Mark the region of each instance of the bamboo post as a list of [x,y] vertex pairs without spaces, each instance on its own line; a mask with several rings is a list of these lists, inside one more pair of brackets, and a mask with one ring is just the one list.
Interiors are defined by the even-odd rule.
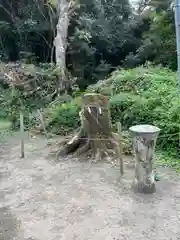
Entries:
[[119,158],[120,165],[119,163],[120,167],[120,172],[122,176],[124,173],[124,165],[122,153],[123,152],[122,147],[122,127],[120,122],[117,122],[117,128],[119,136],[120,141],[119,142],[119,147],[120,151]]
[[22,111],[20,111],[20,127],[21,141],[21,158],[24,158],[25,157],[24,148],[24,116]]

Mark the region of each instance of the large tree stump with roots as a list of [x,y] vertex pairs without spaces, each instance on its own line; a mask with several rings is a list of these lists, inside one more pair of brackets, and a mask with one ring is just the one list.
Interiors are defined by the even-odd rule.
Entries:
[[80,113],[79,113],[81,121],[81,128],[79,132],[69,141],[65,142],[63,147],[60,151],[58,155],[74,154],[75,156],[79,156],[83,154],[90,154],[96,161],[101,159],[105,157],[111,156],[115,154],[119,159],[121,154],[120,149],[120,138],[118,134],[112,132],[110,115],[109,108],[108,98],[100,94],[90,93],[92,94],[85,94],[82,98],[82,109]]
[[131,133],[132,131],[133,137],[133,142],[135,153],[136,164],[135,165],[135,178],[133,184],[133,188],[136,192],[145,193],[152,193],[156,191],[155,187],[155,183],[153,169],[153,161],[156,142],[160,129],[156,127],[149,125],[138,125],[130,128]]

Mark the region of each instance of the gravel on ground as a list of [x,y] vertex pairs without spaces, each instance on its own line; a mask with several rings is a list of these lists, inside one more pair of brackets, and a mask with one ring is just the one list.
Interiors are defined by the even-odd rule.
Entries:
[[26,140],[25,151],[26,155],[24,160],[19,158],[20,148],[18,137],[13,137],[9,142],[0,146],[1,155],[0,156],[0,240],[126,240],[145,240],[149,239],[154,240],[175,240],[180,239],[180,190],[179,177],[173,170],[166,168],[158,168],[157,170],[162,180],[157,183],[157,190],[155,194],[150,195],[136,194],[131,191],[131,184],[134,174],[134,170],[128,163],[129,159],[126,159],[125,177],[120,177],[119,168],[103,162],[92,164],[88,160],[81,162],[70,159],[61,159],[57,162],[48,156],[47,140],[37,137]]

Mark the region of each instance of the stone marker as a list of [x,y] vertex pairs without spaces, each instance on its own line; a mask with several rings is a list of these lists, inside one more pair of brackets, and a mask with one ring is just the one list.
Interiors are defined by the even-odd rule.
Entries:
[[155,184],[153,169],[153,161],[156,142],[160,129],[154,126],[148,125],[138,125],[130,127],[130,130],[133,136],[133,144],[135,152],[135,157],[136,161],[135,168],[135,178],[133,184],[133,188],[136,192],[145,193],[153,193],[156,191]]

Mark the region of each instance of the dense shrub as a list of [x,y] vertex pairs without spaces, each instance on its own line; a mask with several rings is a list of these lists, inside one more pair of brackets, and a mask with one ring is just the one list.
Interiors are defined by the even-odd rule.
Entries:
[[63,135],[77,128],[80,124],[79,114],[80,108],[80,99],[78,98],[72,101],[61,104],[56,104],[50,107],[47,113],[48,121],[48,130],[56,134],[63,134]]
[[[59,102],[61,101],[60,97],[57,97],[58,93],[57,88],[57,84],[62,80],[59,69],[53,64],[40,64],[38,67],[33,64],[26,64],[19,62],[6,64],[1,62],[0,67],[0,118],[7,118],[13,123],[13,127],[15,128],[19,127],[19,114],[20,108],[24,107],[23,108],[24,115],[25,119],[25,126],[34,125],[34,119],[32,122],[29,118],[30,114],[37,111],[37,109],[44,108],[48,106],[55,99]],[[66,86],[62,84],[64,88],[59,89],[63,95],[64,89]],[[10,78],[6,77],[5,73],[12,77]]]
[[[113,123],[120,121],[126,131],[131,125],[144,123],[149,124],[153,124],[161,128],[161,135],[160,142],[163,146],[171,144],[177,145],[180,126],[180,102],[177,83],[177,74],[168,69],[159,67],[151,67],[149,66],[144,68],[140,67],[135,69],[127,70],[119,70],[114,72],[110,78],[89,87],[87,91],[92,91],[102,93],[108,95],[110,100],[111,114]],[[79,123],[78,111],[80,106],[73,102],[65,105],[58,106],[54,111],[54,112],[51,116],[51,125],[55,127],[54,122],[60,129],[71,130],[77,127]]]
[[[153,124],[161,128],[161,135],[165,136],[161,140],[162,145],[171,143],[176,145],[178,142],[178,135],[180,128],[180,101],[178,92],[177,79],[177,74],[165,68],[155,67],[151,67],[143,68],[141,67],[136,69],[128,70],[117,71],[107,80],[110,84],[110,86],[113,90],[113,96],[110,97],[112,120],[115,121],[120,120],[126,129],[134,124],[138,124],[142,123]],[[98,88],[101,89],[103,93],[103,87]]]

